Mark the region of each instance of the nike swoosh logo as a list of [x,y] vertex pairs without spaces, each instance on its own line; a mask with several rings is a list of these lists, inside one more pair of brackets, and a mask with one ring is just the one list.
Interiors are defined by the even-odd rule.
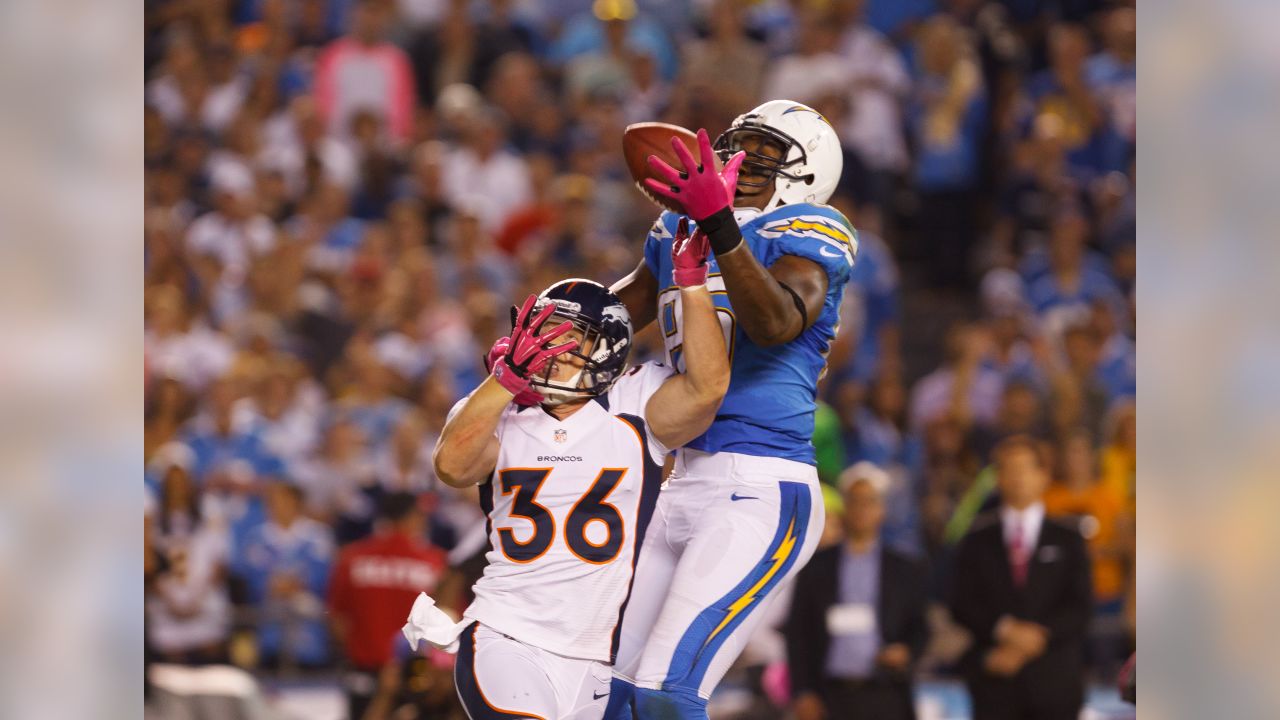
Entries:
[[747,500],[754,499],[760,499],[755,496],[741,496],[736,494],[736,492],[731,495],[731,501]]
[[829,252],[830,248],[824,246],[820,248],[820,253],[824,256],[834,258],[839,258],[844,256],[840,253],[834,251]]
[[596,694],[593,690],[593,699],[597,700],[604,697],[607,697],[610,693],[607,692],[602,694]]

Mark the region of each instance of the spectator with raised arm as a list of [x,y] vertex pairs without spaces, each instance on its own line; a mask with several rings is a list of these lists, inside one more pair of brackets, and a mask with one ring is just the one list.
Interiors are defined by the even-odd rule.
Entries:
[[919,195],[919,253],[930,270],[930,281],[936,285],[963,286],[969,279],[970,251],[976,239],[976,221],[973,194],[980,180],[982,128],[987,116],[987,99],[983,79],[969,38],[955,21],[939,14],[924,22],[916,36],[916,63],[913,92],[908,103],[907,121],[916,158],[911,178]]

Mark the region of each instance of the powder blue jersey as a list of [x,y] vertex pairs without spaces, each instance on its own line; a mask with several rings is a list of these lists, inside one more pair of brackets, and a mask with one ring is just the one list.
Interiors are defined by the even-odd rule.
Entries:
[[[707,452],[725,452],[783,458],[814,464],[812,442],[817,383],[826,366],[826,355],[837,332],[841,302],[857,250],[857,238],[848,220],[838,211],[825,205],[799,204],[783,206],[766,213],[753,209],[736,209],[735,215],[749,249],[766,269],[784,255],[795,255],[818,263],[828,274],[828,290],[821,314],[809,328],[787,344],[764,348],[755,345],[739,327],[715,259],[711,257],[708,285],[719,314],[731,359],[732,372],[731,385],[713,424],[703,435],[688,443],[688,447]],[[683,372],[680,294],[672,279],[671,248],[680,215],[667,211],[658,218],[645,241],[645,259],[659,286],[657,322],[663,335],[669,364]]]

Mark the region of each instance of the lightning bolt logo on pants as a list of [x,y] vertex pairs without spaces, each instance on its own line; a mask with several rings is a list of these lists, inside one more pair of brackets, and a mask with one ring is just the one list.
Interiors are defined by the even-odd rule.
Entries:
[[742,596],[731,604],[725,617],[709,636],[706,643],[710,643],[737,615],[747,608],[757,599],[757,595],[783,566],[795,547],[797,539],[794,533],[795,525],[794,517],[790,523],[782,541],[777,550],[771,558],[772,564],[766,574]]
[[[813,488],[805,483],[783,481],[779,483],[778,515],[773,536],[768,545],[758,550],[757,559],[746,574],[716,601],[706,606],[689,624],[673,649],[663,684],[663,691],[710,692],[709,688],[701,688],[708,672],[726,643],[732,643],[735,635],[751,618],[801,558],[808,534],[813,504]],[[717,578],[717,584],[729,578]]]

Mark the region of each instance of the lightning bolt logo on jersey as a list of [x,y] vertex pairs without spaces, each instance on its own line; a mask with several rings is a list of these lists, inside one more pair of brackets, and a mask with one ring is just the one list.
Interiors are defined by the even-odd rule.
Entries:
[[[826,205],[798,204],[782,206],[764,214],[754,209],[736,209],[735,215],[748,248],[764,267],[770,267],[783,255],[797,255],[821,265],[828,275],[828,289],[821,313],[811,326],[788,344],[767,348],[756,346],[740,329],[714,257],[710,258],[709,286],[724,330],[733,368],[730,387],[714,423],[708,431],[687,446],[707,453],[730,452],[756,456],[778,457],[813,464],[814,454],[811,438],[816,406],[816,384],[825,369],[826,355],[837,332],[841,301],[857,252],[856,234],[848,220],[838,211]],[[672,279],[671,246],[680,215],[666,211],[657,219],[645,243],[645,261],[660,287],[658,320],[670,364],[683,372],[680,294]]]

